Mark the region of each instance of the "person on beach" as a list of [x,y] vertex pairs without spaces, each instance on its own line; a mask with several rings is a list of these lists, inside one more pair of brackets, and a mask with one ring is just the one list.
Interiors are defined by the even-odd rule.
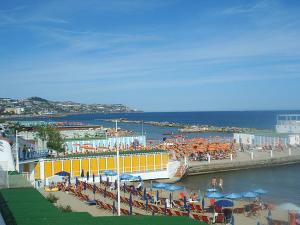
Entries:
[[223,179],[221,177],[219,180],[219,186],[221,190],[222,192],[223,190]]
[[217,184],[217,180],[215,176],[213,179],[212,177],[211,184],[214,189],[215,188]]

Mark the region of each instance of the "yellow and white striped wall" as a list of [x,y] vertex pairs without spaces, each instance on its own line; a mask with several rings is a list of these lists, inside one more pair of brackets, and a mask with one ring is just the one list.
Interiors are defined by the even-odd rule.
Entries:
[[[47,178],[52,176],[61,171],[65,171],[70,173],[72,177],[79,177],[83,168],[85,175],[88,170],[91,176],[95,173],[95,177],[106,170],[111,170],[116,171],[117,163],[117,159],[115,154],[106,156],[66,158],[41,159],[37,162],[33,162],[20,165],[21,172],[27,172],[33,176],[35,180],[44,180]],[[166,173],[168,169],[168,154],[165,152],[159,152],[155,153],[149,153],[121,155],[119,156],[120,173],[133,173],[138,174],[147,173],[151,172],[154,175],[152,179],[154,179],[156,173],[165,171]],[[165,174],[163,178],[167,178]]]

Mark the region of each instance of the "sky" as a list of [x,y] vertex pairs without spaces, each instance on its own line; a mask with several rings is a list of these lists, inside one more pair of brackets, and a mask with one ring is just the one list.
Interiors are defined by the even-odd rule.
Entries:
[[184,111],[300,109],[300,0],[266,0],[252,1],[226,0],[210,1],[188,0],[94,0],[87,1],[69,0],[52,0],[46,1],[0,0],[0,97],[22,98],[37,96],[52,100],[70,100],[83,103],[123,103],[135,109],[147,111]]

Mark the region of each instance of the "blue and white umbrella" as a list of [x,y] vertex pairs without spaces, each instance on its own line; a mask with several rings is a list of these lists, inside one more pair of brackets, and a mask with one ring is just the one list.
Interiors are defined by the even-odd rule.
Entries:
[[169,184],[163,183],[152,183],[152,188],[159,189],[165,189],[168,185],[169,187]]
[[170,185],[169,185],[164,188],[164,189],[168,191],[172,192],[180,190],[183,190],[184,188],[184,186]]
[[117,174],[117,173],[111,170],[105,170],[104,173],[106,176],[116,176]]
[[263,189],[260,188],[258,189],[253,190],[253,192],[260,195],[268,193],[267,192],[267,191]]
[[210,198],[223,198],[224,196],[224,195],[218,192],[207,192],[205,195],[205,197]]
[[229,193],[231,194],[227,194],[223,197],[230,199],[241,199],[242,197],[242,195],[237,193]]
[[55,174],[56,175],[65,177],[66,176],[70,176],[70,173],[65,171],[61,171]]
[[131,180],[135,177],[129,174],[124,174],[126,173],[122,174],[120,177],[120,180]]
[[258,195],[254,192],[248,191],[250,192],[244,192],[242,193],[242,197],[246,198],[250,198],[248,199],[252,198],[256,198],[257,196]]
[[219,191],[215,188],[209,188],[208,187],[207,192],[216,192]]

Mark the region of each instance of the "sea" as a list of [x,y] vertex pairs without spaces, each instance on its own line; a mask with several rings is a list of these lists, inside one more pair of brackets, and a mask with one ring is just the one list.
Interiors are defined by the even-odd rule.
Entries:
[[[197,124],[219,126],[254,128],[266,130],[275,130],[277,115],[282,114],[300,114],[300,110],[286,110],[284,111],[239,111],[185,112],[154,112],[132,113],[118,113],[106,114],[102,113],[70,115],[57,118],[44,118],[45,120],[54,121],[78,121],[90,124],[98,124],[107,127],[114,127],[115,123],[102,121],[102,119],[112,119],[125,118],[129,120],[157,121],[161,122],[165,121],[188,124]],[[258,188],[263,188],[269,192],[262,197],[267,201],[276,204],[289,203],[293,203],[300,206],[300,164],[283,166],[271,168],[266,168],[226,172],[205,175],[189,176],[180,181],[179,184],[186,186],[190,190],[198,191],[200,189],[203,193],[208,186],[210,181],[213,177],[222,178],[224,181],[224,191],[228,193],[231,192],[242,192],[252,190]],[[145,134],[148,140],[154,140],[161,141],[165,133],[171,133],[178,134],[177,128],[171,127],[160,127],[144,124],[118,123],[118,127],[125,129],[132,130],[137,134]],[[183,134],[188,137],[198,137],[221,136],[231,137],[232,133],[193,133],[191,134]]]

